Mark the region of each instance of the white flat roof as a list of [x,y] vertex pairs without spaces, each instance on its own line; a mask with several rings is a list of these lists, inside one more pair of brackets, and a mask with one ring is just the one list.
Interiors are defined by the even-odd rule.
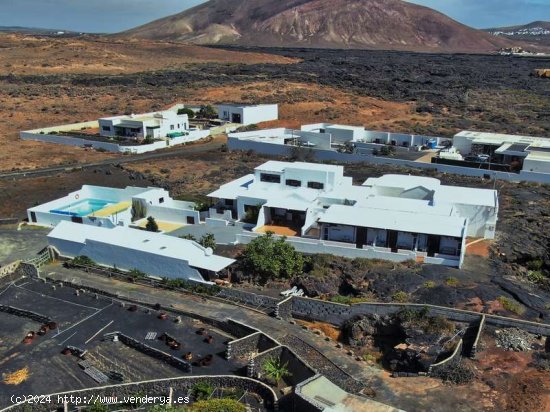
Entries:
[[546,138],[542,137],[515,135],[496,133],[469,131],[463,131],[454,136],[457,137],[465,137],[471,139],[475,143],[483,143],[497,145],[503,143],[535,143],[540,144],[544,147],[550,147],[550,140]]
[[498,207],[498,193],[496,190],[471,188],[452,186],[441,186],[435,193],[434,201],[436,205],[440,202],[455,204],[460,204],[481,206]]
[[411,189],[420,186],[422,186],[431,190],[438,189],[441,185],[440,181],[435,178],[409,175],[387,174],[377,178],[368,178],[363,184],[363,186],[378,186],[385,187],[402,188],[405,190]]
[[333,205],[320,217],[320,222],[352,226],[401,231],[406,232],[437,235],[455,237],[461,238],[466,226],[466,219],[452,216],[444,216],[420,214],[393,210],[393,211],[369,208],[338,205]]
[[255,170],[263,171],[268,172],[270,171],[275,172],[282,172],[286,169],[296,170],[297,169],[310,170],[331,172],[343,174],[344,167],[342,166],[315,163],[299,162],[268,161],[261,165],[255,168]]
[[52,238],[79,243],[85,245],[87,240],[105,244],[117,246],[176,259],[187,261],[189,266],[217,272],[232,264],[235,260],[215,255],[207,255],[204,248],[195,242],[188,240],[162,234],[124,227],[106,228],[75,223],[67,221],[62,221],[48,234],[48,238]]

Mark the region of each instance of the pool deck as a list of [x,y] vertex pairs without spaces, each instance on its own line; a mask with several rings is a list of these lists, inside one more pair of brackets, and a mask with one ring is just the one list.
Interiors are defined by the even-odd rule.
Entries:
[[108,217],[126,210],[131,207],[131,201],[123,201],[106,207],[97,211],[91,213],[86,216],[103,217]]
[[[159,231],[165,233],[169,233],[182,228],[187,225],[182,223],[165,221],[156,220]],[[132,226],[141,229],[145,229],[147,224],[147,220],[148,219],[144,218],[133,223]]]

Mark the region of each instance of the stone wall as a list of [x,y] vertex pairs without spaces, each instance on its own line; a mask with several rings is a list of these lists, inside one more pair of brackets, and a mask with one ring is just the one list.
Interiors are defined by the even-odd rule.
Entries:
[[30,263],[28,263],[22,262],[18,267],[15,273],[19,276],[22,277],[24,276],[29,277],[39,277],[39,269],[34,265]]
[[221,288],[221,290],[216,296],[221,297],[227,299],[237,300],[245,303],[252,306],[259,307],[272,307],[274,308],[279,301],[278,299],[267,296],[244,291],[232,288]]
[[21,263],[22,262],[18,260],[18,261],[13,262],[4,266],[0,267],[0,278],[10,275],[15,272]]
[[485,325],[486,316],[482,315],[479,323],[477,333],[474,341],[472,345],[470,356],[471,359],[475,359],[477,351],[479,345],[481,340],[481,336]]
[[236,340],[228,342],[226,352],[226,359],[231,359],[235,357],[244,357],[263,352],[278,345],[275,341],[266,335],[260,332],[257,332]]
[[[171,387],[180,393],[188,393],[194,385],[200,382],[205,382],[214,387],[235,388],[259,395],[264,401],[264,406],[269,410],[277,410],[278,404],[278,398],[275,392],[268,386],[260,382],[249,378],[227,375],[218,375],[216,376],[203,376],[181,377],[122,384],[59,393],[50,395],[51,402],[48,406],[49,410],[54,410],[57,408],[63,408],[63,403],[58,401],[65,395],[70,396],[93,397],[116,397],[120,399],[125,396],[136,396],[136,393],[141,393],[147,396],[167,396]],[[16,412],[44,411],[44,404],[17,404],[4,409],[5,411]]]
[[0,305],[0,312],[8,313],[9,314],[30,319],[38,323],[44,324],[51,322],[51,318],[34,312],[21,309],[11,306],[4,305]]
[[292,297],[289,297],[281,301],[276,304],[275,312],[275,316],[279,318],[287,320],[291,318],[292,318],[293,302]]
[[151,347],[133,338],[128,336],[121,333],[117,333],[118,338],[121,342],[130,347],[149,356],[153,357],[159,360],[182,370],[185,372],[192,372],[192,368],[190,363],[154,348]]
[[250,360],[248,371],[249,377],[260,379],[265,379],[265,374],[263,370],[263,366],[266,361],[273,358],[278,359],[282,364],[286,366],[291,375],[285,377],[285,381],[292,385],[295,385],[315,375],[316,372],[298,356],[286,346],[277,346],[258,354]]
[[453,364],[460,362],[461,358],[461,354],[463,345],[463,341],[464,340],[460,339],[452,354],[448,358],[438,363],[430,365],[428,372],[429,375],[433,375],[437,373],[441,369]]

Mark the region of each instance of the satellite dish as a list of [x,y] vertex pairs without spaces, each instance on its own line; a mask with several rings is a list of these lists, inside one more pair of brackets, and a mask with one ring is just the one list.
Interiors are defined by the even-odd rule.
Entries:
[[206,247],[204,254],[205,252],[205,256],[212,256],[213,254],[213,249],[209,247],[207,249]]

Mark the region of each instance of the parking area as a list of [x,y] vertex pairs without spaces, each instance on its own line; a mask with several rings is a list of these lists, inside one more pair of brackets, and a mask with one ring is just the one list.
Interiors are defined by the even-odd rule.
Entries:
[[36,227],[28,228],[23,227],[19,232],[14,225],[9,227],[0,227],[0,266],[7,264],[19,259],[27,259],[33,256],[42,249],[47,246],[47,241],[46,236],[50,230]]
[[[162,312],[147,308],[129,305],[87,292],[78,292],[72,288],[34,280],[23,279],[0,291],[0,303],[46,316],[56,323],[56,327],[42,336],[37,335],[30,343],[24,344],[23,340],[29,331],[38,331],[42,325],[27,318],[0,312],[0,367],[6,374],[27,369],[28,378],[17,385],[0,384],[2,394],[54,393],[58,391],[97,386],[101,384],[86,374],[78,364],[81,358],[61,353],[68,345],[88,351],[85,358],[89,364],[104,374],[110,376],[115,372],[122,375],[124,382],[188,375],[188,373],[129,347],[120,341],[116,342],[103,338],[106,333],[118,332],[156,349],[180,359],[187,355],[189,362],[193,364],[192,375],[208,375],[241,374],[245,366],[241,360],[225,361],[226,344],[232,337],[197,320],[167,312]],[[177,347],[171,347],[165,338],[166,334],[178,342]],[[201,365],[200,360],[208,357],[213,360],[206,365]],[[10,404],[5,395],[0,401],[0,406]]]

